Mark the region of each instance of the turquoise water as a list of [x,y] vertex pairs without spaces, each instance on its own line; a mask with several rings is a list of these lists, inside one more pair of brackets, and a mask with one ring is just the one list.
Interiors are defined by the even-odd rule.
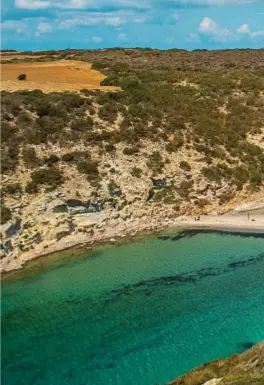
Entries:
[[146,385],[163,384],[183,373],[207,361],[242,351],[264,338],[264,235],[187,231],[180,234],[176,232],[116,246],[101,248],[89,253],[81,252],[73,257],[41,259],[14,278],[4,279],[2,291],[2,380],[4,385],[34,384],[39,385]]

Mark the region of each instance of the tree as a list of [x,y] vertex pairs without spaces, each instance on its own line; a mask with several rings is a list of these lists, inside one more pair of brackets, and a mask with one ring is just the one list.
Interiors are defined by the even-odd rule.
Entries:
[[17,78],[19,80],[26,80],[26,74],[19,74]]

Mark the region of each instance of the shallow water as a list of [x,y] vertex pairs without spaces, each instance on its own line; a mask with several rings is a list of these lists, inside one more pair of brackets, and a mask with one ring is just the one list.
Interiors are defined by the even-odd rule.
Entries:
[[70,258],[57,258],[42,260],[40,269],[26,270],[14,279],[4,279],[2,293],[2,383],[6,385],[32,384],[67,385],[147,385],[162,384],[206,361],[240,352],[264,338],[264,235],[187,231],[183,233],[172,233],[111,247],[100,248],[93,252],[81,253]]

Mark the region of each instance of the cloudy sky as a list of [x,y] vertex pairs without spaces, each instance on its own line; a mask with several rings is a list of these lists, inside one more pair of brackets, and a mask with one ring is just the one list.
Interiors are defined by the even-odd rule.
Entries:
[[203,48],[209,49],[230,48],[257,48],[264,47],[264,0],[2,0],[2,49],[35,50],[47,49],[80,48],[127,47],[180,48],[190,49]]

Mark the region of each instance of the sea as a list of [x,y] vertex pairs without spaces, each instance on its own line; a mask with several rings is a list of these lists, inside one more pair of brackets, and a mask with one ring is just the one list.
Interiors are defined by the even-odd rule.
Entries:
[[5,275],[2,280],[1,340],[2,354],[2,385],[146,385],[165,384],[192,369],[212,360],[243,352],[264,338],[264,233],[198,230],[172,231],[166,232],[114,245],[98,246],[91,250],[79,250],[41,258],[30,263],[21,271]]

